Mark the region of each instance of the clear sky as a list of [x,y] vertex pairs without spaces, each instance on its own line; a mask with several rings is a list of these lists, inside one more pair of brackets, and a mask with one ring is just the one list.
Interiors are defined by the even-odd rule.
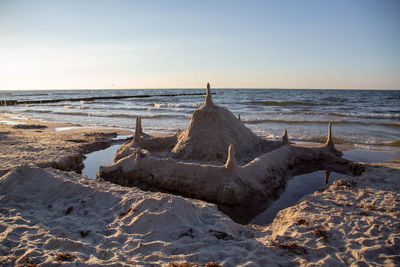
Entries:
[[400,1],[396,0],[302,0],[263,1],[205,0],[200,1],[182,0],[105,1],[99,0],[37,1],[0,0],[0,89],[69,89],[110,88],[202,88],[208,81],[216,88],[347,88],[370,89],[400,89]]

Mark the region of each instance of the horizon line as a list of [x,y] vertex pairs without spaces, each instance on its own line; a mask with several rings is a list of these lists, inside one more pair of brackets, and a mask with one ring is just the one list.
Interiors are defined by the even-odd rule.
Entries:
[[[0,91],[45,91],[60,90],[58,91],[67,90],[179,90],[192,89],[196,90],[197,89],[201,90],[207,87],[176,87],[177,88],[171,87],[163,87],[165,88],[157,87],[147,88],[63,88],[41,89],[0,89]],[[213,89],[242,90],[371,90],[369,91],[376,90],[386,90],[395,91],[400,89],[395,89],[371,88],[365,89],[367,88],[288,88],[266,87],[244,87],[240,88],[228,87],[210,87]]]

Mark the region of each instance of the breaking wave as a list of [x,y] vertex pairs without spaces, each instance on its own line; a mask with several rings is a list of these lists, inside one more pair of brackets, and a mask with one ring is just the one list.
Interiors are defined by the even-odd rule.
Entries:
[[53,112],[50,110],[26,110],[25,112],[49,113],[51,114],[69,116],[95,117],[116,118],[129,118],[134,119],[139,115],[143,118],[153,119],[170,118],[175,118],[180,119],[178,118],[183,118],[187,119],[188,117],[187,115],[175,114],[144,114],[146,115],[140,114],[134,114],[116,113],[104,114],[100,113],[80,112]]
[[329,96],[331,97],[325,97],[320,100],[326,101],[333,102],[344,102],[348,100],[344,98]]
[[335,112],[331,112],[328,114],[332,116],[343,117],[351,117],[355,118],[372,119],[400,119],[400,114],[393,114],[365,113],[343,113]]
[[246,124],[256,124],[271,123],[275,123],[296,124],[327,124],[331,121],[335,124],[350,124],[369,125],[379,125],[391,127],[400,127],[400,123],[377,123],[361,121],[357,121],[335,120],[296,120],[274,119],[249,119],[245,118],[241,120]]
[[297,105],[312,106],[316,105],[318,104],[308,102],[290,101],[252,101],[249,103],[254,104],[255,104],[267,106],[293,106]]
[[155,109],[156,108],[164,109],[167,108],[196,108],[200,106],[202,104],[196,103],[191,104],[185,103],[153,103]]

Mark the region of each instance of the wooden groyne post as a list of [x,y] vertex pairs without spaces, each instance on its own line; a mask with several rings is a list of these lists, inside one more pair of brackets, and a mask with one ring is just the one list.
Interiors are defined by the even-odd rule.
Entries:
[[172,94],[150,95],[141,95],[119,96],[113,96],[95,97],[73,98],[59,99],[37,100],[25,100],[21,101],[13,100],[0,100],[0,106],[6,106],[24,104],[44,104],[49,103],[66,102],[89,101],[99,100],[110,99],[115,99],[138,98],[161,97],[183,96],[204,95],[206,94],[204,93],[182,93],[178,94]]

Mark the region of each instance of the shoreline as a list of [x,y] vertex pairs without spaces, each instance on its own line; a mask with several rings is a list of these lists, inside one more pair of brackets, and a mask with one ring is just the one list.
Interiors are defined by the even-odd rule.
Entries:
[[[99,116],[105,119],[111,119],[103,114],[97,115],[80,111],[76,114],[86,114],[84,118],[77,120],[71,117],[67,118],[57,117],[57,119],[40,116],[38,117],[34,116],[29,112],[5,111],[0,114],[0,123],[24,123],[22,119],[18,119],[19,116],[28,120],[32,120],[63,124],[66,123],[71,124],[71,127],[93,128],[100,129],[107,129],[126,130],[130,131],[132,123],[127,124],[127,120],[115,124],[110,121],[107,123],[102,123],[97,116]],[[340,145],[342,150],[347,150],[347,147],[351,147],[370,150],[395,151],[400,152],[400,140],[394,136],[384,141],[374,140],[369,140],[367,135],[354,140],[345,133],[336,137],[334,141],[336,145]],[[144,118],[151,120],[145,123],[147,133],[154,134],[162,133],[168,135],[175,133],[178,129],[182,129],[186,126],[181,125],[167,128],[165,122],[163,125],[162,120],[156,122],[152,119],[165,116],[164,114],[155,112],[153,115],[140,115]],[[297,144],[304,144],[305,146],[325,143],[326,137],[325,132],[318,132],[318,134],[314,131],[302,136],[298,132],[291,138]],[[277,126],[272,122],[263,128],[270,127],[272,132],[265,132],[254,129],[246,122],[246,118],[242,116],[246,126],[251,128],[256,134],[270,140],[281,140],[280,132],[276,132]],[[113,112],[110,118],[115,117],[116,119],[127,118],[134,122],[135,116],[125,114],[114,114]],[[290,125],[290,121],[281,120],[279,128],[283,129]],[[332,120],[334,124],[335,132],[341,121]],[[91,117],[96,118],[95,122],[88,126],[85,122],[92,121]],[[74,112],[70,113],[70,107],[67,103],[66,106],[68,109],[65,114],[75,114]],[[306,127],[307,123],[299,121],[298,124]],[[43,114],[52,113],[49,109]],[[289,139],[291,136],[291,132],[289,128]],[[399,126],[393,122],[393,126]],[[156,125],[162,125],[161,128]],[[169,115],[165,115],[167,119]],[[325,126],[325,122],[321,125]],[[374,125],[374,122],[369,125]],[[327,119],[326,124],[329,123]],[[153,107],[149,107],[151,110]],[[185,116],[189,116],[187,113]]]
[[[20,128],[1,124],[0,141],[4,148],[0,160],[3,171],[0,175],[0,189],[3,196],[0,200],[0,263],[8,267],[31,262],[35,264],[126,265],[146,265],[167,266],[171,262],[190,262],[204,265],[213,261],[223,266],[274,265],[296,264],[309,266],[325,264],[332,265],[370,264],[392,266],[400,264],[400,234],[398,230],[400,218],[400,156],[384,163],[363,164],[368,168],[359,178],[343,175],[342,179],[310,195],[305,196],[295,205],[280,211],[272,223],[266,226],[239,225],[217,209],[216,205],[201,201],[158,192],[146,192],[136,188],[126,188],[100,180],[90,180],[72,171],[77,167],[84,154],[110,145],[114,134],[131,134],[131,131],[116,132],[115,129],[87,128],[56,132],[56,127],[72,127],[77,125],[30,120]],[[70,257],[59,257],[64,253]],[[338,149],[344,148],[337,144]]]
[[[3,150],[6,154],[1,155],[0,160],[0,176],[15,167],[28,164],[35,165],[42,167],[51,167],[66,171],[75,171],[80,172],[83,167],[82,162],[85,154],[102,149],[106,148],[113,143],[113,137],[117,135],[129,134],[130,131],[125,130],[90,128],[81,127],[75,128],[77,125],[66,123],[19,119],[13,119],[10,121],[15,121],[15,124],[1,124],[0,139]],[[60,132],[56,130],[63,127],[72,129]],[[0,121],[5,117],[0,113]]]

